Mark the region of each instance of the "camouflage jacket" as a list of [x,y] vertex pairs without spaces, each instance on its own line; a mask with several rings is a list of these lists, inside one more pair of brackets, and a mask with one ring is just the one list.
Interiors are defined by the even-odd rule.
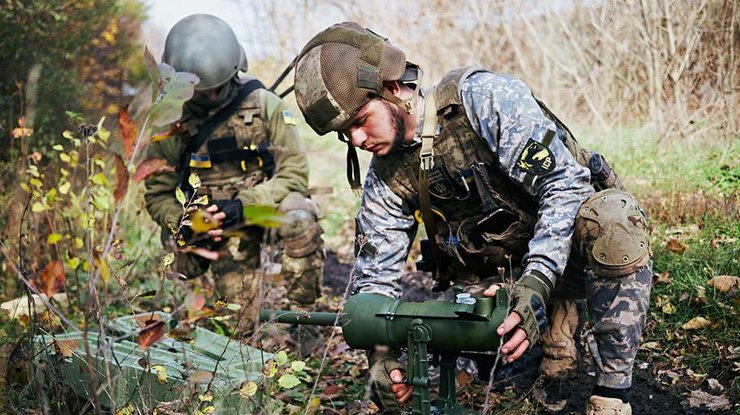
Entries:
[[[265,125],[266,138],[274,155],[275,171],[271,177],[254,185],[240,189],[236,197],[245,205],[255,204],[276,206],[291,192],[305,193],[308,183],[309,170],[303,142],[290,112],[279,97],[266,89],[258,89],[248,95],[247,99],[257,99],[261,104],[261,114],[257,114]],[[191,136],[204,121],[215,115],[213,110],[208,116],[195,122],[186,122],[185,126],[191,126],[189,132],[164,140],[151,143],[148,148],[147,158],[163,158],[171,165],[177,168],[179,172],[163,173],[151,176],[146,181],[145,201],[147,209],[153,219],[165,230],[168,222],[176,227],[183,213],[182,207],[176,199],[175,190],[180,176],[179,171],[186,148]],[[243,117],[238,112],[224,123],[230,122],[233,117]]]
[[[545,138],[557,129],[555,125],[544,113],[527,86],[518,79],[488,72],[476,72],[463,81],[461,91],[462,100],[469,125],[491,151],[503,174],[517,187],[537,201],[537,221],[521,263],[525,269],[535,269],[547,275],[553,283],[563,272],[569,256],[574,222],[581,203],[593,193],[589,169],[580,165],[560,139],[550,141]],[[411,244],[418,228],[417,222],[403,199],[383,179],[377,167],[378,160],[373,160],[366,178],[362,203],[356,222],[360,247],[354,270],[356,276],[355,289],[362,292],[373,292],[396,297],[401,294],[400,282]],[[533,176],[520,167],[533,141],[538,145],[547,142],[555,164],[546,174]]]

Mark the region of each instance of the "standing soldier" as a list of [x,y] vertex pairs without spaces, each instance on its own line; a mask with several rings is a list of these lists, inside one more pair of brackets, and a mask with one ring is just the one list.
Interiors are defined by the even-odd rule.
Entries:
[[198,13],[180,20],[168,33],[162,60],[179,71],[190,72],[201,77],[194,95],[184,106],[184,112],[179,124],[183,132],[170,139],[152,143],[149,148],[149,158],[160,157],[178,168],[178,172],[153,175],[146,182],[146,207],[153,218],[162,228],[164,242],[173,249],[176,245],[172,234],[176,234],[184,210],[174,195],[176,187],[187,186],[190,172],[197,173],[202,183],[197,195],[207,194],[210,206],[206,209],[220,224],[220,229],[210,231],[205,241],[188,226],[182,226],[180,233],[186,243],[194,242],[192,251],[176,255],[175,270],[191,278],[202,276],[210,266],[218,294],[249,308],[239,325],[242,333],[252,324],[259,302],[256,298],[261,280],[261,244],[265,236],[265,229],[254,226],[245,227],[243,236],[227,238],[222,232],[243,223],[243,207],[249,205],[266,205],[276,207],[287,215],[288,221],[276,231],[282,245],[282,274],[287,286],[287,297],[297,308],[309,308],[320,294],[324,254],[316,205],[305,196],[309,171],[303,143],[292,116],[280,98],[264,88],[258,80],[239,78],[238,73],[247,71],[246,55],[230,26],[217,17]]
[[[357,223],[356,291],[399,296],[404,264],[420,221],[429,235],[437,288],[445,289],[451,279],[464,286],[483,286],[485,295],[493,295],[499,286],[489,283],[501,266],[516,281],[511,291],[512,309],[498,331],[508,336],[502,350],[508,363],[515,360],[540,339],[545,353],[542,371],[553,376],[574,367],[576,354],[573,336],[578,313],[563,300],[587,298],[590,326],[587,337],[598,377],[587,407],[587,414],[631,414],[628,392],[632,381],[632,369],[648,306],[651,283],[651,261],[644,214],[601,156],[580,147],[564,124],[544,106],[521,80],[469,66],[448,73],[437,86],[421,93],[418,88],[420,69],[407,61],[404,52],[370,30],[351,22],[334,25],[316,35],[303,49],[296,66],[295,89],[298,104],[310,126],[319,134],[336,131],[351,145],[373,153]],[[412,388],[403,382],[402,367],[391,354],[373,353],[370,358],[372,379],[381,402],[389,409],[409,399]]]

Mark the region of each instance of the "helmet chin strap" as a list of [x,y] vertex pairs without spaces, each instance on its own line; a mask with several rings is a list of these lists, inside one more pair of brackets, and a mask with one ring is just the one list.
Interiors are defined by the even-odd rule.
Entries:
[[344,136],[340,131],[337,131],[338,139],[347,144],[346,169],[347,179],[355,195],[359,197],[362,193],[360,178],[360,169],[359,162],[356,150],[351,141]]
[[[420,89],[423,72],[417,65],[416,69],[418,75],[414,81],[415,85],[413,92],[410,97],[406,99],[402,99],[386,90],[387,89],[381,87],[381,89],[378,93],[379,96],[394,104],[404,111],[411,115],[415,115],[415,111],[418,100],[418,96]],[[397,81],[405,84],[413,81]]]

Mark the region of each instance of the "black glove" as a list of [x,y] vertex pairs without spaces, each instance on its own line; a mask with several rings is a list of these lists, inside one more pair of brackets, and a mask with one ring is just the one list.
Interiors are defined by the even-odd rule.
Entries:
[[217,199],[212,201],[219,209],[227,215],[221,222],[221,229],[229,229],[243,223],[243,206],[241,201],[237,199]]
[[529,347],[531,347],[538,341],[541,334],[545,329],[547,325],[547,317],[545,305],[553,288],[552,284],[548,278],[540,272],[535,270],[527,270],[515,284],[511,294],[513,307],[511,311],[516,313],[521,317],[521,321],[518,326],[524,330],[530,343]]

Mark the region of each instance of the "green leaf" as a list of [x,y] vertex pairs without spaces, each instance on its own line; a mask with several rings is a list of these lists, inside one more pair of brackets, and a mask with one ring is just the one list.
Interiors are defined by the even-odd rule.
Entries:
[[237,311],[241,309],[242,306],[238,304],[232,303],[228,303],[230,304],[226,305],[226,308],[233,311]]
[[65,130],[62,134],[63,137],[67,139],[71,140],[75,139],[74,135],[71,131]]
[[197,189],[202,186],[201,185],[201,181],[199,177],[196,173],[191,173],[188,178],[188,181],[190,185],[193,189]]
[[68,154],[64,153],[60,153],[59,157],[63,162],[68,163],[71,161],[71,157]]
[[62,239],[62,235],[57,233],[52,233],[48,235],[47,239],[47,243],[48,243],[51,245],[53,245],[60,241]]
[[64,148],[61,144],[57,144],[52,147],[52,148],[57,151],[63,151],[64,149]]
[[246,223],[263,227],[281,227],[286,221],[286,215],[270,206],[262,205],[248,205],[243,208],[243,216]]
[[39,189],[43,188],[43,184],[39,179],[33,178],[29,180],[29,181],[31,185]]
[[185,205],[186,201],[185,195],[183,191],[178,186],[175,190],[175,195],[178,202],[183,206]]
[[292,374],[286,373],[281,376],[278,380],[278,384],[284,389],[291,389],[301,384],[300,380]]
[[303,361],[295,361],[291,362],[291,369],[296,372],[302,371],[306,366],[306,363]]
[[279,367],[287,363],[288,359],[286,352],[281,350],[275,354],[275,361]]

